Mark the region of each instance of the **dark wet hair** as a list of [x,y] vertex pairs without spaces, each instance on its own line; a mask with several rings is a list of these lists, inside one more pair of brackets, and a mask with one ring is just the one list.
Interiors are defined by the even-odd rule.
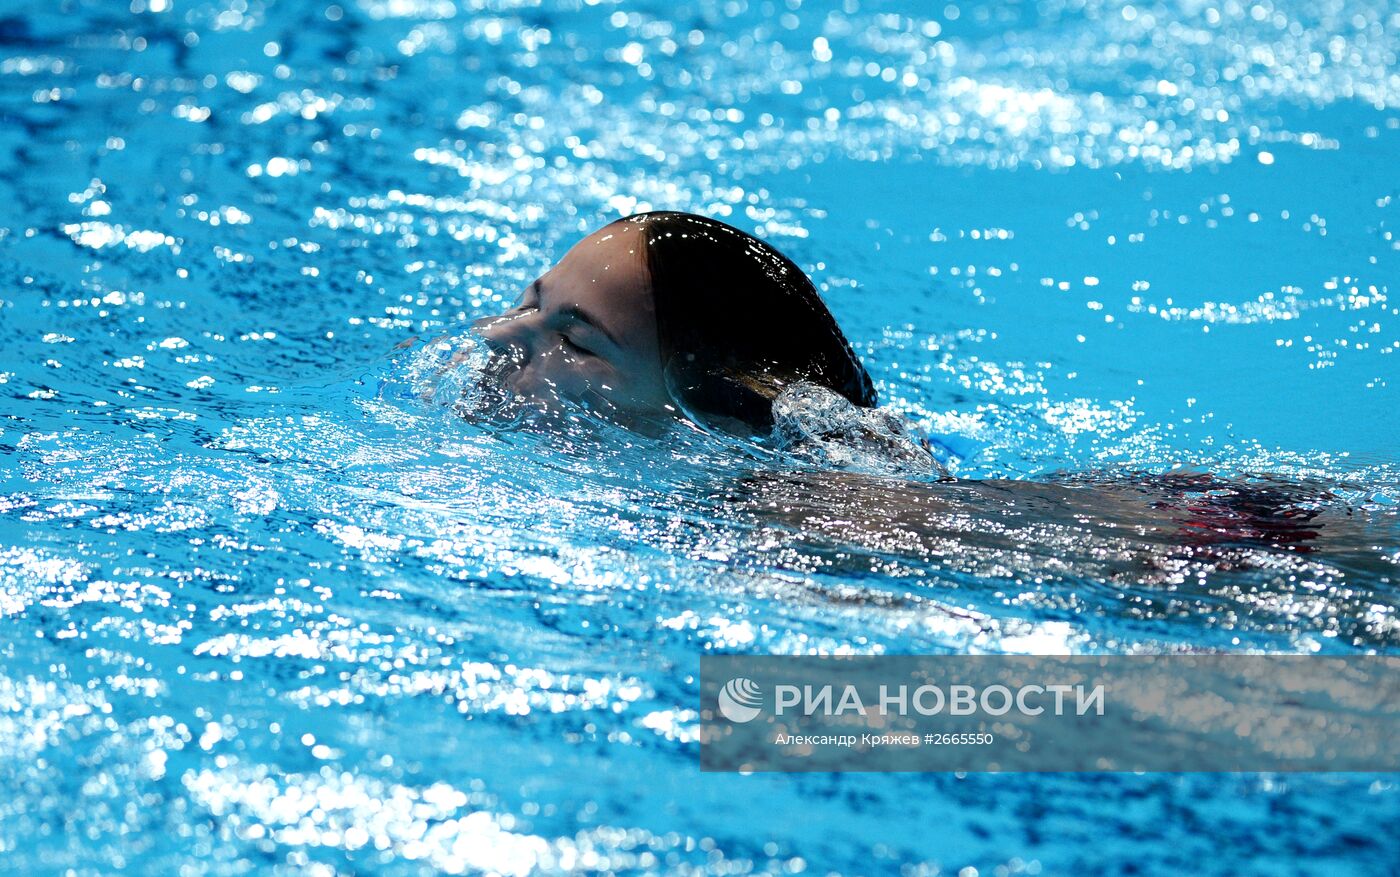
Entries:
[[871,407],[878,403],[873,383],[811,282],[801,269],[772,246],[730,225],[694,214],[662,211],[638,214],[619,221],[641,227],[653,293],[662,362],[669,392],[688,414],[730,432],[766,430],[772,426],[772,400],[788,385],[802,380],[824,386],[860,406]]

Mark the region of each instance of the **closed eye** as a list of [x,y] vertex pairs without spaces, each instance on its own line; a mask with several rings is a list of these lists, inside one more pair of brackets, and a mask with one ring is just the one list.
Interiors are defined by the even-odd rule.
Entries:
[[585,356],[597,356],[592,350],[582,346],[566,335],[561,335],[562,342],[566,349],[578,354]]

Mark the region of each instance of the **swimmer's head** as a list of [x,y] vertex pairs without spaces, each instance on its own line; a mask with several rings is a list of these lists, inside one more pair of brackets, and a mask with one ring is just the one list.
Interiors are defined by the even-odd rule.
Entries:
[[772,426],[772,401],[785,387],[800,381],[822,385],[865,407],[877,403],[872,382],[803,271],[773,247],[725,223],[686,213],[652,212],[621,219],[587,236],[526,290],[515,310],[478,322],[479,329],[514,365],[503,378],[508,388],[547,407],[561,400],[590,403],[628,417],[661,414],[679,409],[694,418],[729,432],[765,432]]

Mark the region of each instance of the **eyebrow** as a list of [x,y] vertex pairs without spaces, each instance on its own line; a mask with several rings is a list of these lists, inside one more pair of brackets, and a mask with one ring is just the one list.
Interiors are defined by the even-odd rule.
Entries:
[[[600,320],[576,304],[559,309],[558,314],[569,321],[583,323],[596,330],[615,346],[619,348],[623,346],[613,333],[606,328]],[[541,298],[543,298],[543,278],[535,280],[531,285],[531,289]]]
[[573,321],[583,323],[590,326],[602,334],[614,345],[621,348],[621,344],[613,334],[594,317],[577,305],[570,305],[560,310],[558,314]]

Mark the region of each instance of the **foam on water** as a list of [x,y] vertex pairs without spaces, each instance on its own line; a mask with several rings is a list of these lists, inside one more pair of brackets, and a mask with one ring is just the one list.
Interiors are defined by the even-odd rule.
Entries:
[[838,394],[817,385],[798,383],[785,389],[773,402],[774,438],[779,450],[790,457],[810,463],[822,470],[849,470],[914,479],[943,478],[949,472],[935,456],[928,440],[914,435],[909,426],[897,413],[877,408],[859,408]]
[[[520,428],[527,419],[533,406],[506,389],[500,379],[512,366],[511,356],[503,351],[494,351],[478,333],[468,331],[441,336],[418,345],[403,368],[402,381],[412,396],[449,411],[457,417],[476,423],[490,423],[501,429]],[[392,379],[385,381],[392,388],[396,382]]]

